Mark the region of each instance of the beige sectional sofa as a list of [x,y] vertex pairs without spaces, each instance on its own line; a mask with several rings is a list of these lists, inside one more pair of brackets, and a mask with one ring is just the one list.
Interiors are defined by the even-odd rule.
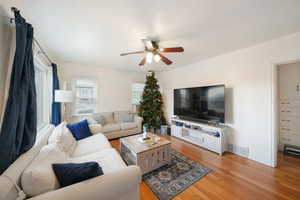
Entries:
[[[107,138],[103,134],[98,133],[84,139],[76,141],[69,131],[65,126],[65,122],[55,128],[51,125],[45,133],[38,137],[35,146],[16,160],[0,177],[0,199],[11,200],[16,198],[18,193],[17,188],[14,184],[19,185],[27,195],[27,198],[31,200],[67,200],[65,199],[80,200],[136,200],[140,199],[140,190],[141,174],[139,166],[127,166],[124,162],[119,154],[110,144]],[[92,161],[97,162],[103,171],[104,175],[100,176],[62,188],[60,187],[57,179],[52,169],[52,163],[75,163],[90,162]]]
[[108,139],[112,139],[131,135],[141,133],[142,131],[142,118],[129,112],[130,111],[116,111],[114,112],[107,112],[97,113],[89,115],[84,115],[72,116],[70,119],[70,123],[74,123],[84,119],[88,119],[90,129],[93,134],[100,133],[104,134]]

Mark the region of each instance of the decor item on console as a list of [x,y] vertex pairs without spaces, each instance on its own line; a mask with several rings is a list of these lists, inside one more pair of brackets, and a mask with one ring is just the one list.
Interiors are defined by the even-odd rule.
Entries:
[[148,138],[147,135],[148,130],[148,126],[149,125],[145,124],[143,126],[143,139],[147,139]]
[[146,76],[146,84],[144,88],[144,89],[140,106],[139,115],[139,116],[143,117],[143,124],[147,124],[149,129],[160,129],[160,126],[166,124],[166,121],[163,110],[163,103],[162,96],[159,90],[159,86],[155,77],[155,73],[152,71],[148,71],[148,72]]

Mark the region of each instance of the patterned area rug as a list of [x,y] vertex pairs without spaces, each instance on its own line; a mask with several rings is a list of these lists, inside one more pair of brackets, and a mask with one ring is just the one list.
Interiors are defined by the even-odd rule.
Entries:
[[171,199],[180,193],[200,179],[211,171],[211,169],[206,167],[195,161],[178,152],[172,150],[171,155],[171,164],[167,165],[153,171],[143,176],[143,181],[147,184],[160,200],[167,200]]

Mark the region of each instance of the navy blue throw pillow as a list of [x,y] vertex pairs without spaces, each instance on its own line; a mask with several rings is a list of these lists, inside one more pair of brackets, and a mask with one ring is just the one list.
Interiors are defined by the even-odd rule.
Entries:
[[57,178],[59,182],[62,187],[68,186],[82,181],[102,175],[103,175],[103,172],[101,167],[95,162],[88,162],[84,163],[56,163],[52,164],[52,167]]
[[90,131],[87,120],[84,120],[77,123],[73,124],[68,124],[67,126],[68,128],[71,132],[76,140],[80,140],[90,136],[93,134]]

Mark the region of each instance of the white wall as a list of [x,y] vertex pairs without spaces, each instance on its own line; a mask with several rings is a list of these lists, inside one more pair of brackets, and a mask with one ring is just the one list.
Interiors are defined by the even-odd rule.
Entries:
[[249,158],[268,165],[272,164],[271,146],[272,132],[272,125],[271,121],[272,115],[272,86],[273,82],[272,78],[273,64],[278,63],[287,62],[300,58],[300,33],[295,34],[271,41],[246,49],[237,51],[176,69],[160,73],[159,78],[163,88],[166,111],[169,119],[173,113],[173,89],[177,88],[219,84],[226,84],[226,122],[231,128],[229,143],[243,147],[249,147]]
[[72,79],[81,78],[90,78],[98,80],[98,111],[101,112],[123,110],[132,110],[131,101],[131,87],[132,83],[144,83],[145,79],[145,74],[141,72],[133,72],[123,71],[111,69],[95,66],[90,66],[71,63],[62,63],[58,64],[58,68],[61,80],[61,86],[64,81],[67,81],[69,90]]

